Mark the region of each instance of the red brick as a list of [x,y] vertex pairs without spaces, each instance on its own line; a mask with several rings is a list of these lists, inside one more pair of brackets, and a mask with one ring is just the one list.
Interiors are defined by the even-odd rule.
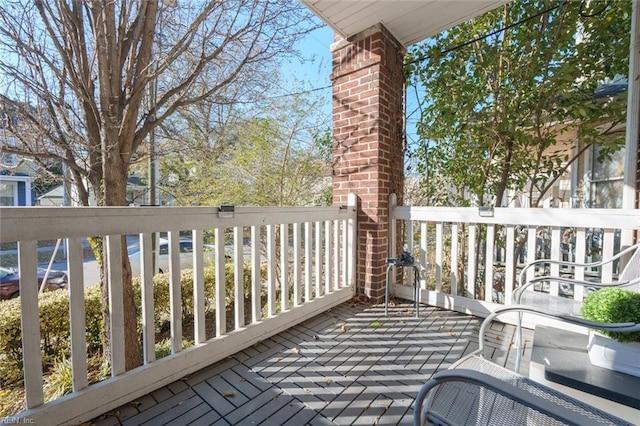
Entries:
[[334,202],[344,204],[348,192],[354,192],[360,199],[359,223],[358,284],[362,286],[360,291],[377,300],[384,296],[385,274],[388,240],[388,201],[390,193],[395,192],[402,199],[403,155],[403,136],[396,126],[402,122],[403,81],[402,66],[404,50],[385,29],[353,44],[344,46],[333,52],[333,70],[331,78],[333,86],[334,152]]

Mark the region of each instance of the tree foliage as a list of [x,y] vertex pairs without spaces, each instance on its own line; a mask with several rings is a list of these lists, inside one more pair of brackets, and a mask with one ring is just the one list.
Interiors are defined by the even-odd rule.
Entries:
[[[625,118],[625,101],[617,98],[594,99],[595,88],[606,80],[627,73],[631,1],[607,2],[603,1],[581,2],[537,0],[517,0],[468,22],[459,25],[411,49],[407,59],[407,78],[423,90],[421,117],[418,126],[420,143],[413,149],[431,202],[461,204],[480,203],[488,199],[499,206],[504,205],[507,190],[528,191],[532,205],[536,205],[551,186],[590,144],[603,144],[605,155],[620,147],[625,135],[611,137],[608,133]],[[575,132],[580,143],[571,147],[558,146],[564,134]]]
[[[2,102],[20,114],[12,130],[23,142],[19,147],[4,147],[7,151],[42,159],[54,159],[71,168],[82,204],[88,204],[88,192],[93,189],[100,205],[125,205],[124,186],[130,162],[136,159],[148,135],[178,110],[206,99],[221,104],[230,102],[230,91],[239,81],[247,93],[260,85],[261,79],[251,81],[257,70],[273,63],[279,54],[292,53],[292,43],[304,33],[302,24],[308,16],[302,6],[286,1],[233,0],[222,2],[102,2],[98,1],[4,2],[0,15],[0,45],[3,53],[0,68],[3,74],[2,89],[6,97]],[[153,101],[149,99],[150,89],[154,92]]]
[[[100,206],[126,206],[126,185],[131,163],[137,158],[148,135],[179,110],[207,99],[220,103],[229,102],[228,91],[238,80],[249,90],[252,74],[264,64],[270,63],[280,54],[291,53],[296,40],[304,34],[309,12],[299,3],[285,0],[165,1],[37,0],[7,0],[0,3],[0,59],[2,110],[11,110],[16,119],[9,130],[22,142],[16,147],[3,146],[2,150],[48,162],[54,160],[67,166],[81,205],[88,205],[91,190]],[[126,333],[126,368],[131,368],[141,362],[128,258],[123,255],[123,274]],[[107,300],[106,271],[103,271],[103,297]]]
[[327,202],[324,190],[330,186],[330,159],[327,155],[331,142],[329,127],[322,113],[322,98],[307,94],[300,94],[291,96],[274,97],[252,105],[251,110],[225,114],[235,117],[230,120],[221,120],[220,114],[200,105],[181,115],[179,124],[174,124],[174,132],[178,129],[190,141],[186,150],[165,148],[173,153],[163,158],[161,168],[164,183],[163,188],[182,205],[216,205],[223,204],[265,206],[307,205]]

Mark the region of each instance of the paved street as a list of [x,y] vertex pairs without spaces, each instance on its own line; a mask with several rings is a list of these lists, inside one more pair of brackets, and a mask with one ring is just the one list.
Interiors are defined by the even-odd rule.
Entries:
[[[89,256],[84,259],[84,279],[85,287],[90,287],[99,284],[100,280],[100,272],[97,262],[93,256]],[[14,268],[18,269],[17,260],[18,249],[8,249],[6,250],[0,250],[0,266]],[[45,253],[49,256],[53,256],[56,245],[38,246],[38,253]],[[65,260],[58,260],[52,264],[51,269],[67,271],[67,264]],[[137,235],[129,235],[127,238],[127,245],[130,247],[140,244]],[[41,268],[47,268],[50,262],[41,262],[37,265]],[[62,243],[58,249],[58,256],[63,253],[64,247]],[[88,247],[88,242],[85,240],[83,244]]]
[[[90,287],[99,284],[100,280],[100,273],[99,268],[94,256],[88,255],[84,260],[84,279],[85,287]],[[18,268],[17,261],[18,249],[8,249],[6,250],[0,250],[0,266],[14,268]],[[40,261],[38,266],[41,268],[48,268],[49,262],[42,259],[49,259],[54,255],[55,245],[44,245],[38,247]],[[59,259],[51,265],[51,270],[67,271],[66,255],[64,253],[64,246],[62,243],[58,249],[56,258]],[[139,250],[139,239],[137,235],[127,235],[127,243],[129,254]],[[243,248],[243,256],[245,260],[251,260],[251,247],[246,244]],[[88,249],[89,243],[85,240],[82,244]],[[261,261],[265,263],[266,259],[261,254]],[[90,250],[86,250],[85,253],[90,253]],[[233,249],[229,248],[232,254]]]

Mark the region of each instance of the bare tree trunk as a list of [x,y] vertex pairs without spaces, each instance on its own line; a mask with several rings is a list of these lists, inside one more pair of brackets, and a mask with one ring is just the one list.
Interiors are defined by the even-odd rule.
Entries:
[[[104,182],[102,192],[105,206],[126,206],[126,190],[128,171],[128,159],[123,159],[119,152],[113,147],[120,145],[111,141],[117,141],[117,126],[113,126],[109,129],[106,129],[103,141],[103,170]],[[122,259],[122,272],[124,315],[125,333],[125,369],[129,370],[141,365],[142,357],[139,337],[137,330],[137,314],[132,283],[132,273],[126,249],[126,236],[122,235],[123,254]],[[103,304],[103,315],[105,326],[105,341],[110,342],[109,313],[109,308],[108,304]],[[106,278],[108,274],[104,257],[103,258],[103,270],[105,271],[102,282],[102,288],[103,300],[108,300],[108,282]],[[106,254],[103,245],[103,256]],[[105,348],[106,352],[111,348]]]
[[[132,283],[132,274],[128,257],[124,255],[122,260],[123,288],[124,320],[125,328],[125,367],[127,371],[141,365],[142,361],[141,343],[137,330],[138,319],[134,293]],[[106,360],[110,359],[111,350],[109,342],[111,342],[111,336],[109,304],[103,302],[103,313],[104,333],[103,337],[104,359]],[[109,301],[108,276],[108,271],[106,267],[106,251],[103,245],[102,253],[103,265],[101,276],[101,283],[102,297],[104,301]],[[122,247],[126,247],[126,237],[122,235]],[[125,254],[127,250],[123,250]]]

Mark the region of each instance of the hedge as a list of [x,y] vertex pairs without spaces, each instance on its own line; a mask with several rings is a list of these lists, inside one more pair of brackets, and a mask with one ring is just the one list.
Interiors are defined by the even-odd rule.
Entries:
[[[70,336],[68,291],[59,290],[39,294],[39,310],[43,367],[45,372],[57,363],[70,357]],[[0,302],[0,385],[11,384],[21,381],[23,377],[22,367],[23,363],[21,335],[20,298]],[[100,286],[95,286],[85,289],[86,334],[88,355],[92,356],[102,352],[102,306]],[[169,288],[169,274],[159,274],[153,277],[154,295],[154,318],[156,329],[163,329],[170,321]],[[183,319],[191,318],[193,311],[193,274],[191,270],[182,270],[181,281],[183,308]],[[213,312],[215,305],[215,272],[213,266],[204,269],[205,283],[204,291],[208,310]],[[225,267],[226,303],[233,302],[234,288],[233,265],[229,262]],[[251,293],[251,269],[246,263],[244,267],[245,298],[249,298]],[[141,313],[140,279],[134,278],[133,283],[138,315]],[[266,273],[264,267],[261,272],[264,281]]]

